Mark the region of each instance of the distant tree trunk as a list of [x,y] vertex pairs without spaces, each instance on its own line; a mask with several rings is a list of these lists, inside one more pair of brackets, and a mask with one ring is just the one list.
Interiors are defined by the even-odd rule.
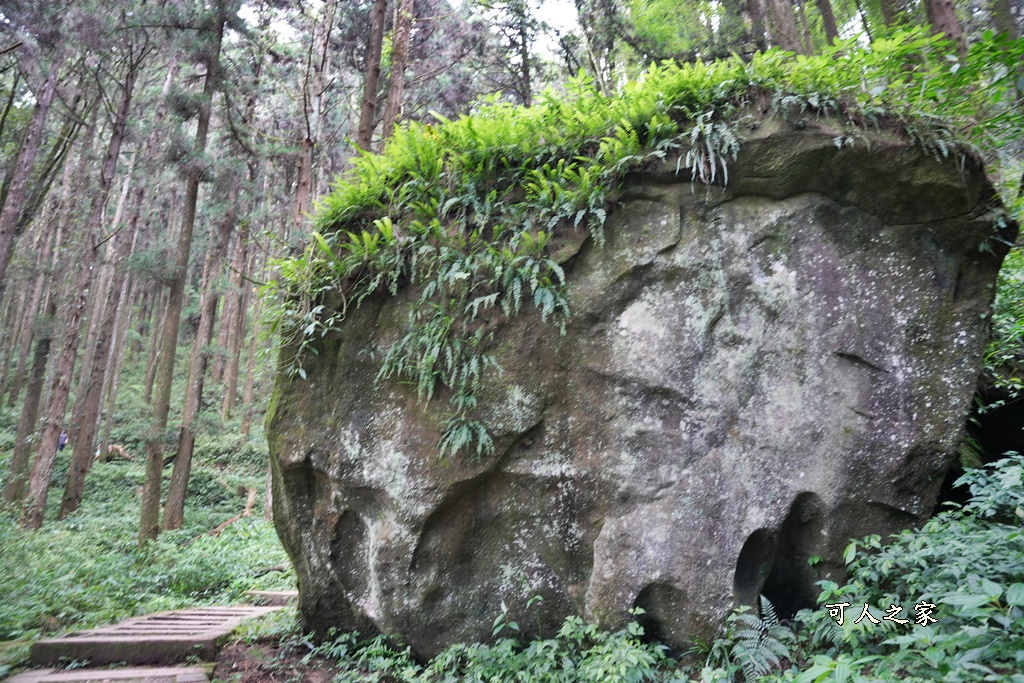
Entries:
[[215,243],[207,253],[200,291],[200,319],[191,354],[186,385],[185,403],[178,435],[178,446],[164,509],[163,528],[167,530],[180,528],[183,522],[185,499],[194,448],[195,438],[192,427],[201,407],[204,381],[219,297],[216,288],[228,242],[235,226],[237,201],[239,192],[239,181],[235,180],[228,201],[228,211],[219,227]]
[[[228,274],[229,285],[227,290],[224,294],[216,345],[218,352],[214,355],[211,372],[211,379],[215,382],[223,382],[226,363],[226,356],[231,329],[231,322],[236,314],[235,281],[237,280],[233,271]],[[233,263],[233,254],[239,238],[239,232],[235,232],[228,249]]]
[[[242,226],[232,255],[231,270],[231,287],[226,296],[225,315],[222,325],[222,329],[226,327],[229,333],[226,342],[227,357],[224,381],[224,392],[221,409],[221,418],[225,421],[230,420],[234,411],[238,390],[239,359],[244,333],[247,303],[246,293],[248,289],[244,283],[246,260],[246,247],[248,240],[248,226]],[[229,300],[233,305],[227,306]]]
[[375,0],[372,25],[367,48],[366,65],[367,69],[364,84],[359,123],[355,144],[363,150],[369,150],[371,146],[377,107],[377,103],[381,66],[381,58],[386,16],[387,0]]
[[100,460],[105,462],[108,456],[117,398],[125,352],[126,341],[134,293],[134,282],[126,281],[123,287],[123,293],[118,312],[118,323],[116,329],[116,340],[112,355],[112,370],[109,376],[104,424],[100,444]]
[[148,347],[146,370],[144,375],[143,400],[146,405],[151,405],[157,369],[159,363],[163,324],[166,314],[166,296],[154,296],[153,313],[153,320]]
[[60,317],[64,325],[47,414],[30,480],[30,500],[21,524],[27,529],[39,529],[43,522],[53,465],[55,460],[79,343],[79,332],[89,297],[89,286],[97,250],[101,246],[97,242],[101,226],[103,211],[111,190],[122,143],[124,139],[140,61],[134,61],[126,73],[122,89],[122,96],[112,127],[111,134],[98,185],[94,193],[84,238],[84,247],[78,259],[79,272],[75,289],[71,293]]
[[1012,10],[1011,0],[993,0],[991,9],[992,15],[992,24],[997,34],[1004,34],[1013,41],[1020,37],[1020,32]]
[[11,360],[18,352],[17,341],[20,337],[22,331],[26,326],[27,306],[29,298],[28,288],[19,286],[14,288],[19,292],[15,297],[7,297],[6,301],[2,302],[3,314],[3,329],[11,331],[0,340],[0,386],[6,386],[11,368]]
[[240,433],[245,439],[249,437],[252,414],[252,406],[255,390],[255,376],[258,365],[257,360],[257,345],[259,340],[261,328],[261,300],[258,296],[255,300],[252,315],[254,322],[250,336],[247,354],[247,368],[242,400],[244,408],[242,421],[240,427]]
[[815,0],[823,21],[823,25],[827,41],[830,44],[839,38],[839,34],[838,29],[830,0]]
[[[72,188],[75,183],[74,165],[65,162],[63,170],[61,197],[55,201],[52,212],[54,216],[53,222],[55,226],[46,232],[53,234],[51,249],[52,257],[48,263],[44,261],[40,263],[37,277],[37,281],[44,287],[43,292],[49,291],[49,283],[55,280],[61,281],[66,278],[54,278],[59,269],[62,240],[65,231],[63,227],[65,217],[69,212],[67,208],[71,201]],[[21,390],[23,378],[19,372],[15,377],[15,385],[12,389],[8,399],[8,405],[13,407]],[[82,143],[82,157],[89,157],[87,150],[92,143],[94,127],[90,127],[89,133]],[[79,171],[83,170],[84,164],[79,163]]]
[[7,483],[3,495],[3,502],[6,507],[20,502],[25,497],[25,477],[32,447],[31,437],[35,431],[47,363],[49,357],[52,334],[53,317],[56,312],[55,307],[51,304],[44,320],[40,320],[35,350],[25,398],[17,426],[14,451],[11,459]]
[[325,0],[316,25],[311,35],[302,92],[303,106],[304,131],[301,147],[293,217],[296,223],[303,223],[310,210],[313,179],[313,160],[319,138],[322,101],[325,88],[325,75],[329,62],[330,37],[334,23],[335,5],[336,0]]
[[[29,296],[29,302],[27,308],[28,314],[34,318],[39,312],[42,296],[46,283],[47,276],[53,277],[50,270],[51,248],[53,244],[53,231],[47,225],[44,229],[43,243],[38,253],[35,268],[37,274]],[[31,346],[33,330],[33,325],[23,325],[18,341],[19,355],[10,393],[9,404],[13,405],[20,393],[27,369],[28,357]]]
[[414,5],[413,0],[401,0],[396,13],[393,45],[391,54],[389,86],[383,120],[382,137],[386,140],[392,135],[394,127],[399,120],[403,101],[405,82],[405,72],[408,62],[410,38],[414,16]]
[[804,5],[804,0],[795,0],[795,5],[799,22],[799,38],[803,53],[808,55],[813,53],[813,46],[809,24],[807,19],[806,12]]
[[[195,220],[200,178],[198,174],[193,174],[188,179],[172,280],[162,332],[161,353],[152,423],[146,436],[147,461],[140,515],[139,545],[158,538],[160,524],[160,502],[163,466],[163,444],[168,421],[176,349]],[[226,17],[221,12],[217,17],[213,43],[210,47],[202,103],[198,117],[194,153],[204,154],[209,130],[213,98],[219,78],[220,53]]]
[[934,32],[943,34],[955,43],[957,50],[962,56],[966,54],[966,45],[961,26],[958,20],[955,6],[952,0],[925,0],[925,6],[928,20]]
[[128,352],[133,360],[136,360],[141,353],[143,348],[142,341],[144,338],[148,338],[151,313],[150,308],[150,304],[152,297],[151,292],[147,289],[140,291],[137,287],[135,293],[136,300],[132,305],[137,307],[138,312],[132,316],[136,329],[136,335],[133,336],[132,342],[128,349]]
[[37,97],[34,112],[14,165],[12,179],[3,205],[0,209],[0,300],[3,299],[6,270],[10,260],[14,239],[25,201],[32,170],[42,137],[46,118],[57,91],[60,67],[60,62],[51,65],[50,73]]
[[784,50],[800,53],[802,51],[798,37],[796,21],[791,0],[767,0],[768,9],[772,22],[772,36],[776,45]]

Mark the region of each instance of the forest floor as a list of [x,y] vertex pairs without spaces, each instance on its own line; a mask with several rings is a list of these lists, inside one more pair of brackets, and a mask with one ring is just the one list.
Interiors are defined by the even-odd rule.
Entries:
[[341,670],[337,663],[311,653],[308,648],[301,648],[274,638],[266,638],[255,642],[237,641],[222,648],[218,654],[211,680],[229,683],[331,683]]

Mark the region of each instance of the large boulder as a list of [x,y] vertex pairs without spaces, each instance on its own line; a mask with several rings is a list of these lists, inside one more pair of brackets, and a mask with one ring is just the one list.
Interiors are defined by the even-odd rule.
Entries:
[[576,613],[614,628],[629,621],[632,607],[644,607],[646,626],[660,639],[679,646],[690,636],[710,637],[730,609],[764,594],[785,614],[815,603],[817,579],[839,575],[847,540],[870,533],[887,534],[919,523],[931,514],[941,482],[958,448],[987,339],[989,307],[1002,254],[993,193],[976,161],[937,160],[894,132],[873,133],[848,146],[825,121],[796,127],[777,119],[750,126],[725,188],[694,185],[670,162],[627,179],[606,225],[604,247],[571,228],[558,238],[557,256],[567,271],[571,318],[564,336],[533,312],[499,324],[492,349],[504,372],[492,375],[481,392],[480,415],[495,440],[494,455],[464,453],[444,461],[435,455],[447,407],[444,397],[423,404],[412,386],[376,382],[380,351],[401,336],[417,292],[368,299],[305,360],[306,380],[279,375],[268,420],[277,529],[298,573],[303,627],[322,631],[329,627],[400,635],[423,657],[454,642],[488,639],[503,600],[524,632],[551,635],[565,616]]

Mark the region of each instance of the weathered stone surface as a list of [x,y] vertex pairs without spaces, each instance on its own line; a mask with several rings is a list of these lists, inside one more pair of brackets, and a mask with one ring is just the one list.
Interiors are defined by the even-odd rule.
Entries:
[[[675,162],[627,180],[603,248],[571,232],[559,247],[569,277],[572,318],[564,337],[532,314],[501,325],[494,348],[505,374],[492,379],[481,399],[481,413],[495,438],[496,455],[440,462],[433,451],[444,423],[445,396],[423,407],[408,386],[373,384],[379,363],[370,355],[399,337],[415,293],[364,303],[306,364],[307,381],[279,376],[269,420],[276,524],[298,574],[304,628],[340,628],[400,634],[425,657],[456,641],[487,639],[503,599],[522,629],[550,635],[565,616],[576,612],[615,628],[640,604],[655,635],[678,645],[689,635],[710,636],[729,609],[764,592],[784,613],[814,603],[817,579],[839,572],[843,547],[852,536],[896,531],[926,518],[960,439],[987,334],[986,316],[1001,257],[978,249],[994,235],[992,192],[977,165],[936,161],[896,134],[880,133],[838,150],[825,123],[796,130],[781,121],[764,121],[750,133],[730,171],[729,189],[696,187],[674,175]],[[535,594],[545,601],[526,610]],[[808,556],[825,558],[812,569]]]

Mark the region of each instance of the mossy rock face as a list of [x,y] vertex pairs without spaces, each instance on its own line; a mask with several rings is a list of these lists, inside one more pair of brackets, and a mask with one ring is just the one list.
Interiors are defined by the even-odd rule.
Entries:
[[730,170],[729,188],[695,186],[675,176],[675,160],[629,179],[605,228],[607,244],[565,238],[558,256],[567,271],[571,317],[564,337],[532,312],[498,325],[492,348],[504,372],[488,377],[477,412],[495,441],[495,454],[439,460],[435,451],[447,416],[445,395],[423,404],[410,386],[375,382],[383,349],[400,337],[417,292],[370,299],[349,314],[339,333],[324,338],[305,364],[306,380],[279,375],[268,426],[274,477],[275,521],[298,574],[304,628],[324,631],[329,627],[400,635],[423,657],[452,643],[488,639],[503,600],[525,635],[551,635],[567,614],[578,613],[615,628],[639,605],[653,634],[676,646],[693,636],[709,639],[729,609],[765,593],[784,615],[815,602],[817,579],[839,576],[847,539],[870,533],[888,534],[926,519],[961,437],[987,336],[987,315],[1001,258],[991,189],[977,165],[935,160],[895,133],[881,132],[840,149],[827,121],[795,126],[777,119],[754,125]]

